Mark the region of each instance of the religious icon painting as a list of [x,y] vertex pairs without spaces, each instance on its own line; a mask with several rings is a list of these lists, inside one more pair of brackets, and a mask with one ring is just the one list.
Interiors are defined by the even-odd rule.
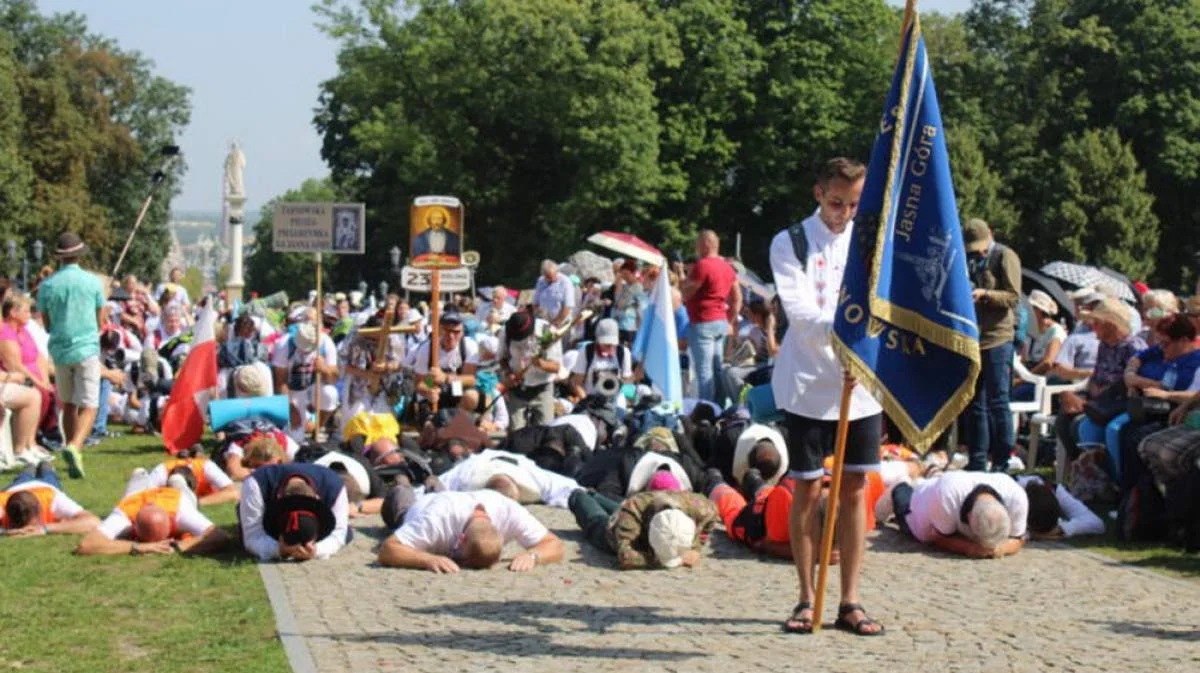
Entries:
[[411,266],[419,268],[448,268],[461,266],[464,234],[463,229],[464,213],[462,203],[454,196],[423,196],[415,198],[410,209],[410,234]]

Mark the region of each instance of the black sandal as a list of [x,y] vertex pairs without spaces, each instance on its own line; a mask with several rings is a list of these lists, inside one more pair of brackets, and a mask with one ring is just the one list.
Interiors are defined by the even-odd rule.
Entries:
[[804,619],[797,616],[802,612],[806,610],[813,611],[813,605],[807,601],[800,601],[794,608],[789,619],[785,621],[782,627],[785,633],[800,634],[809,634],[813,633],[813,618]]
[[[835,628],[852,633],[858,636],[881,636],[885,634],[885,627],[866,615],[865,609],[859,603],[847,603],[839,606],[838,617],[834,624]],[[862,619],[854,623],[848,621],[844,616],[859,610],[864,615]],[[863,627],[878,626],[879,631],[866,631]]]

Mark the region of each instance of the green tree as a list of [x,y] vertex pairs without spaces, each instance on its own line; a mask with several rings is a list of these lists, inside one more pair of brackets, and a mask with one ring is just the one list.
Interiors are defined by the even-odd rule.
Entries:
[[[261,209],[259,219],[254,225],[254,251],[245,260],[247,292],[256,292],[263,296],[280,291],[286,291],[291,298],[306,298],[309,291],[315,289],[315,263],[313,255],[300,253],[277,253],[272,250],[273,236],[273,216],[275,204],[282,202],[329,202],[343,200],[330,179],[306,179],[299,187],[271,200]],[[330,282],[341,262],[339,255],[324,255],[322,262],[322,284],[331,290]],[[356,255],[346,266],[355,266],[359,261]]]
[[447,193],[461,197],[466,205],[467,246],[485,251],[499,276],[528,282],[543,256],[560,256],[579,247],[585,235],[599,229],[622,228],[646,231],[654,221],[649,214],[664,192],[680,193],[681,183],[663,172],[659,140],[663,132],[651,73],[659,63],[681,58],[665,19],[647,12],[639,3],[615,0],[584,4],[569,0],[492,0],[484,2],[420,2],[401,15],[384,2],[364,2],[362,11],[326,5],[327,30],[342,41],[339,75],[324,84],[316,122],[324,137],[323,153],[337,182],[370,206],[368,238],[373,242],[365,267],[387,273],[386,251],[395,244],[407,249],[406,223],[411,199],[422,194]]
[[1133,278],[1150,278],[1155,270],[1154,251],[1158,248],[1159,222],[1153,210],[1153,197],[1146,192],[1146,175],[1139,167],[1130,145],[1123,142],[1114,128],[1088,131],[1067,139],[1056,153],[1054,176],[1059,187],[1057,204],[1048,209],[1032,248],[1042,253],[1038,261],[1043,262],[1053,259],[1093,263],[1111,267]]
[[1006,196],[1007,192],[1003,179],[990,165],[985,156],[980,135],[973,127],[965,125],[947,129],[948,150],[958,208],[962,220],[977,217],[987,221],[998,239],[1018,249],[1025,249],[1027,243],[1020,225],[1020,214]]
[[[146,193],[158,161],[158,146],[172,143],[188,120],[187,90],[153,75],[151,63],[135,52],[125,52],[107,38],[88,33],[85,18],[76,14],[41,16],[32,0],[0,0],[0,232],[15,234],[26,242],[35,237],[50,241],[65,229],[77,230],[93,248],[92,263],[107,271],[118,253]],[[177,164],[163,176],[157,199],[129,253],[126,269],[151,277],[167,252],[165,224],[170,201],[184,166]]]
[[179,284],[186,289],[190,298],[195,301],[204,296],[205,292],[205,281],[203,273],[200,269],[194,266],[190,266],[185,269],[184,275]]

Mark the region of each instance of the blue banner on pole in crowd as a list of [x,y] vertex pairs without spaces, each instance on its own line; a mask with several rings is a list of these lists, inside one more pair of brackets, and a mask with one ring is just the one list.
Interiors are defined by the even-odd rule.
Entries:
[[848,369],[865,385],[880,394],[886,412],[911,444],[920,449],[928,447],[956,418],[972,398],[979,369],[978,331],[941,117],[918,18],[914,15],[897,68],[869,165],[849,253],[834,330],[834,344]]

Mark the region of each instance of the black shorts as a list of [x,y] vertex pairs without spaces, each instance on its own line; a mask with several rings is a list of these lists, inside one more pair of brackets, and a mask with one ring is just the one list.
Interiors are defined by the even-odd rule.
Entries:
[[[785,412],[784,422],[789,456],[789,475],[799,480],[812,480],[820,478],[824,473],[823,461],[826,456],[832,455],[836,442],[837,421],[813,419]],[[882,413],[858,419],[849,422],[844,469],[853,472],[879,471],[882,427]]]

